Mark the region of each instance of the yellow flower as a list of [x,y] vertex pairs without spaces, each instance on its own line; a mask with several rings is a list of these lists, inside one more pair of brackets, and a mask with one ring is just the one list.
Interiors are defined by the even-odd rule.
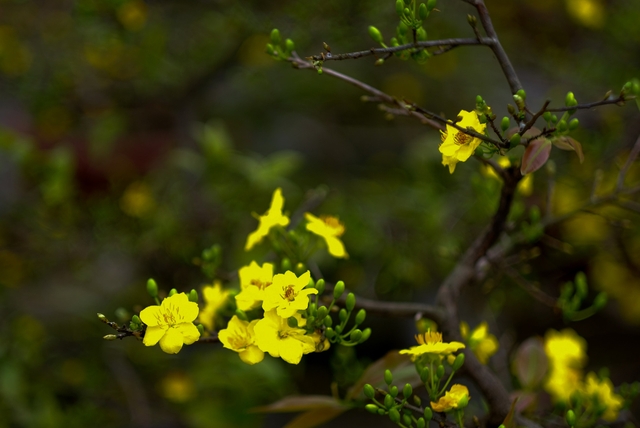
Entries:
[[316,217],[310,213],[305,213],[305,217],[308,222],[306,226],[306,229],[323,238],[327,245],[329,253],[336,258],[348,258],[348,255],[342,242],[339,238],[344,233],[345,229],[344,225],[336,217],[328,216]]
[[250,250],[255,245],[261,241],[264,237],[268,235],[271,228],[275,226],[286,227],[289,223],[289,218],[282,213],[282,209],[284,204],[281,188],[277,188],[273,194],[269,209],[265,215],[259,216],[259,225],[257,229],[248,236],[245,247],[245,251]]
[[437,402],[431,402],[432,409],[437,412],[447,412],[455,409],[467,407],[466,406],[470,398],[468,389],[466,386],[458,384],[454,384]]
[[471,349],[478,359],[483,364],[487,364],[489,358],[498,351],[499,344],[497,338],[493,335],[489,333],[487,323],[483,322],[478,326],[469,335],[469,325],[465,322],[461,322],[460,327],[461,334],[463,338],[469,345]]
[[581,337],[572,329],[565,329],[559,332],[554,330],[549,330],[545,336],[545,352],[552,367],[564,366],[579,369],[583,367],[586,361],[586,341]]
[[242,267],[239,271],[240,284],[242,291],[235,297],[237,306],[240,310],[246,311],[254,308],[264,300],[264,293],[266,288],[271,285],[273,278],[273,264],[265,263],[261,267],[253,260],[250,265]]
[[544,384],[544,388],[550,395],[553,402],[561,402],[568,403],[572,394],[580,389],[581,385],[582,372],[579,370],[564,366],[559,366],[557,367],[551,367],[547,378]]
[[415,336],[416,340],[419,344],[419,346],[415,346],[408,349],[401,350],[399,354],[409,354],[412,360],[415,361],[417,357],[424,355],[436,356],[438,359],[442,356],[446,356],[465,347],[464,343],[454,342],[446,343],[442,342],[442,333],[428,331],[424,334]]
[[[466,161],[475,151],[477,147],[481,144],[482,140],[462,132],[447,123],[446,132],[442,132],[442,143],[439,148],[439,152],[443,154],[443,160],[442,164],[449,167],[450,174],[454,172],[457,163]],[[486,124],[481,124],[475,111],[469,112],[463,110],[458,114],[463,118],[457,125],[464,129],[471,128],[478,133],[482,134],[486,128]]]
[[205,286],[202,290],[203,297],[206,304],[204,308],[200,313],[199,320],[209,331],[215,331],[215,315],[225,303],[230,293],[228,290],[224,290],[219,281],[215,281],[213,286]]
[[264,357],[264,353],[255,343],[255,335],[254,331],[255,325],[259,322],[256,320],[249,322],[243,321],[234,315],[229,322],[226,329],[222,329],[218,334],[220,340],[224,347],[238,353],[242,361],[251,365],[261,362]]
[[[523,179],[519,182],[517,187],[517,191],[524,196],[530,196],[533,191],[533,172],[525,175]],[[511,162],[508,157],[504,156],[499,156],[497,162],[502,168],[507,168],[511,166]],[[484,172],[487,176],[500,180],[502,179],[497,175],[495,171],[490,165],[486,165],[484,169]]]
[[174,354],[178,353],[184,344],[188,345],[193,343],[199,339],[200,333],[193,322],[198,315],[198,304],[190,301],[185,293],[179,293],[164,299],[160,305],[149,306],[141,311],[140,318],[147,327],[144,337],[143,343],[147,346],[153,346],[159,342],[161,348],[164,352]]
[[306,310],[309,304],[309,294],[318,294],[318,290],[314,288],[304,288],[309,284],[310,276],[310,271],[306,272],[298,278],[293,272],[288,271],[283,274],[278,274],[274,276],[272,285],[266,288],[262,307],[266,311],[273,309],[277,309],[277,315],[286,319],[296,314],[298,310]]
[[315,345],[315,351],[318,352],[327,351],[330,347],[330,343],[329,341],[320,330],[316,330],[315,332],[311,334],[312,339],[313,338]]
[[264,318],[258,321],[254,328],[257,346],[263,351],[267,352],[273,357],[280,357],[287,362],[291,364],[299,364],[303,354],[307,354],[316,350],[316,344],[314,338],[309,335],[305,335],[306,330],[299,328],[305,324],[306,320],[302,319],[298,313],[294,315],[298,322],[298,327],[289,327],[287,320],[278,315],[274,309],[264,313]]
[[623,398],[613,392],[613,387],[611,382],[609,379],[599,380],[595,373],[591,372],[586,375],[586,383],[584,386],[584,391],[588,397],[594,400],[593,406],[605,406],[606,408],[602,417],[605,421],[612,422],[617,419],[618,413],[623,403]]

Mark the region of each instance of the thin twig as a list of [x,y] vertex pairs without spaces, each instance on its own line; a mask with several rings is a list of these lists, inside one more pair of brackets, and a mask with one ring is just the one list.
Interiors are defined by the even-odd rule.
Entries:
[[569,107],[553,108],[547,108],[546,111],[551,112],[562,112],[574,110],[588,109],[602,105],[617,104],[619,105],[625,101],[625,97],[621,94],[618,98],[608,99],[603,100],[595,102],[587,103]]
[[531,118],[518,133],[522,136],[528,130],[532,127],[533,127],[538,118],[544,114],[547,110],[546,110],[549,104],[550,104],[550,100],[546,100],[542,107],[537,113],[533,114],[532,118]]
[[620,171],[618,175],[616,186],[616,190],[620,190],[623,188],[625,179],[629,169],[632,164],[637,158],[640,153],[640,137],[639,135],[624,165]]

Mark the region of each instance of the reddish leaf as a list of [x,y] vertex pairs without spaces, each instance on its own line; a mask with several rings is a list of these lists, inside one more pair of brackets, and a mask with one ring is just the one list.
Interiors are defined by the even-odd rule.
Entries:
[[394,378],[394,384],[398,384],[402,385],[409,383],[414,387],[421,384],[419,376],[416,372],[415,367],[407,355],[402,355],[397,351],[390,351],[382,358],[369,365],[358,381],[349,389],[345,398],[346,402],[352,400],[362,394],[362,390],[365,384],[370,384],[375,387],[382,387],[384,384],[384,373],[386,369],[391,370]]
[[334,408],[342,408],[346,410],[348,407],[343,405],[334,398],[329,396],[319,395],[311,395],[307,396],[292,396],[286,397],[274,403],[264,406],[257,407],[252,409],[253,412],[267,413],[284,412],[292,412],[309,410],[323,408],[321,409]]
[[506,428],[516,428],[515,417],[514,419],[515,413],[516,403],[518,402],[518,398],[516,397],[512,402],[509,413],[507,415],[502,425]]
[[288,423],[284,428],[310,428],[315,427],[331,420],[338,416],[348,409],[346,407],[336,408],[328,407],[330,408],[320,408],[308,411],[298,416]]
[[558,148],[562,150],[571,151],[575,151],[579,158],[580,163],[584,162],[584,157],[581,144],[574,139],[568,136],[561,136],[552,140],[553,145]]
[[517,350],[513,363],[513,371],[523,388],[530,390],[535,388],[544,378],[547,372],[548,366],[548,360],[544,348],[544,344],[540,338],[532,337],[523,342]]
[[536,171],[546,163],[549,158],[552,145],[549,139],[542,137],[541,138],[537,138],[529,142],[521,161],[521,173],[524,175]]
[[535,409],[535,405],[537,400],[538,394],[533,392],[519,390],[511,393],[510,396],[511,400],[518,400],[515,408],[517,413],[522,413],[531,410]]

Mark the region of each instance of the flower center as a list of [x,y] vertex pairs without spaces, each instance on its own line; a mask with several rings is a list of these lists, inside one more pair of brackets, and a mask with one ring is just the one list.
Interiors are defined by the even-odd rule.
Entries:
[[341,236],[344,232],[345,229],[343,224],[340,222],[338,218],[331,216],[322,216],[320,217],[327,226],[331,229],[332,229],[335,236]]
[[442,342],[442,334],[437,332],[431,332],[430,330],[428,331],[422,335],[417,335],[415,336],[416,340],[420,345],[427,344],[433,344]]
[[232,348],[237,350],[240,349],[248,347],[246,346],[248,345],[243,337],[238,335],[233,335],[228,337],[229,344],[230,344]]
[[469,143],[473,138],[473,137],[469,135],[462,132],[457,132],[454,136],[454,143],[458,145],[465,145]]
[[271,286],[271,282],[263,282],[258,279],[252,279],[250,283],[255,286],[262,290],[266,289],[270,284]]
[[284,290],[284,294],[282,297],[287,300],[291,301],[295,300],[297,293],[296,293],[293,285],[288,285]]

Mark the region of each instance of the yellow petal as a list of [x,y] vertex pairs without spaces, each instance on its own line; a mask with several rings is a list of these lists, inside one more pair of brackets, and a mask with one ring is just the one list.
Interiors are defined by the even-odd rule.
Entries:
[[144,308],[140,313],[140,318],[144,324],[150,327],[159,325],[159,320],[161,317],[160,306],[155,305]]
[[197,341],[200,337],[200,333],[196,326],[191,322],[187,323],[183,323],[176,326],[175,329],[182,335],[184,344],[189,345]]
[[149,326],[148,324],[144,337],[143,342],[145,346],[155,346],[158,342],[164,335],[167,330],[167,326]]
[[254,345],[248,347],[245,351],[239,353],[239,356],[243,362],[252,365],[261,362],[264,358],[264,352]]
[[159,343],[162,350],[166,353],[173,354],[177,354],[181,349],[184,343],[182,334],[177,329],[173,328],[169,328],[161,339]]
[[348,258],[348,255],[343,244],[341,240],[335,237],[324,237],[327,244],[329,253],[333,256],[337,258]]

